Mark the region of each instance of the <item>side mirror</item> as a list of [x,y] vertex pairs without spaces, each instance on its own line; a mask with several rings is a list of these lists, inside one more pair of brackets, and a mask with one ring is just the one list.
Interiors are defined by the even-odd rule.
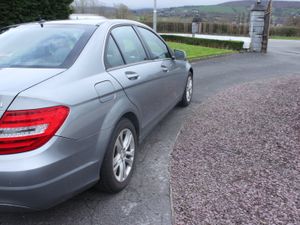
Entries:
[[177,50],[175,48],[174,52],[174,56],[176,60],[181,60],[186,61],[187,60],[187,56],[185,51]]

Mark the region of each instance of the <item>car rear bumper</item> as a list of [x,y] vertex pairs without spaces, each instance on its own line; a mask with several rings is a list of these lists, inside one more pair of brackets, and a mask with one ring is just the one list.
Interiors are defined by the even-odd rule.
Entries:
[[12,211],[43,210],[51,207],[71,197],[86,188],[94,184],[99,179],[100,157],[95,149],[97,138],[91,137],[82,141],[77,141],[60,137],[54,137],[44,146],[34,151],[13,155],[8,155],[0,156],[0,211]]

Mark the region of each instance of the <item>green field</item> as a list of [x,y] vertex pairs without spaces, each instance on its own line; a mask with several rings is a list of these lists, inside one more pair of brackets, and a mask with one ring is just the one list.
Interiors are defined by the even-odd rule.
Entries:
[[172,49],[176,49],[185,51],[189,60],[206,58],[209,57],[222,55],[227,54],[236,53],[237,51],[230,50],[224,49],[213,48],[198,46],[185,44],[172,42],[168,42],[168,44]]
[[185,12],[186,11],[196,10],[200,13],[208,13],[227,14],[233,14],[245,12],[249,12],[248,11],[246,7],[235,7],[216,5],[213,5],[209,6],[187,6],[175,8],[175,11],[181,13]]
[[270,39],[285,40],[300,40],[300,37],[294,37],[280,36],[271,36]]

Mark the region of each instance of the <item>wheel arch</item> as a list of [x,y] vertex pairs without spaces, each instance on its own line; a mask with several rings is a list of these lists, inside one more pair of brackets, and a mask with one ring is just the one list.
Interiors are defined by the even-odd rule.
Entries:
[[194,71],[192,67],[189,69],[189,71],[192,75],[193,77]]
[[135,113],[131,112],[128,112],[126,113],[122,116],[121,116],[120,120],[124,118],[125,118],[131,121],[134,126],[136,131],[137,137],[139,140],[140,130],[140,124],[138,118]]

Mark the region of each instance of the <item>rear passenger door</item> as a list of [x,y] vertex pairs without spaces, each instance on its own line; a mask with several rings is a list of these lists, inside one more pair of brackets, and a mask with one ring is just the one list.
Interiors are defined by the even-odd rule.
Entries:
[[166,109],[162,106],[162,102],[166,99],[164,83],[162,81],[163,77],[161,75],[161,67],[157,65],[149,59],[149,55],[136,32],[131,26],[120,26],[112,29],[107,45],[105,56],[105,62],[107,71],[117,80],[120,82],[129,98],[137,107],[141,113],[142,121],[141,125],[143,129],[150,127],[152,122]]
[[185,65],[173,59],[165,42],[155,33],[151,30],[144,27],[136,27],[146,45],[149,50],[151,59],[157,66],[161,68],[160,74],[163,79],[164,87],[166,93],[165,94],[168,99],[162,104],[167,105],[169,104],[170,107],[174,106],[174,103],[177,103],[178,99],[181,98],[184,91],[186,75],[186,71]]

